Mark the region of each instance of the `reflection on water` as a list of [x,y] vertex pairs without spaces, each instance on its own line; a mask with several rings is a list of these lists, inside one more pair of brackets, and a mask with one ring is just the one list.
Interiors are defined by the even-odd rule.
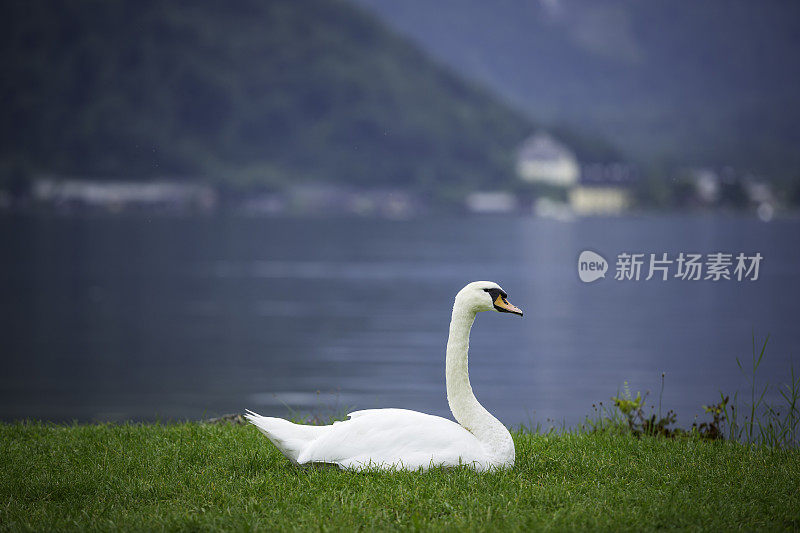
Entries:
[[[355,408],[394,406],[448,414],[443,382],[445,341],[453,296],[466,282],[478,279],[499,281],[525,313],[524,319],[489,312],[478,317],[471,341],[472,385],[483,404],[508,424],[551,418],[573,424],[591,412],[592,403],[608,400],[627,379],[632,389],[657,391],[662,371],[667,373],[664,406],[675,409],[685,424],[722,390],[744,389],[734,357],[749,358],[751,335],[772,335],[763,374],[774,382],[782,380],[800,339],[799,249],[794,245],[800,221],[783,219],[766,225],[750,219],[698,217],[592,219],[569,223],[523,218],[463,218],[398,221],[342,219],[296,220],[229,218],[82,218],[9,217],[0,220],[0,311],[4,373],[0,374],[0,419],[38,417],[56,420],[191,418],[251,409],[284,416],[288,406],[306,412],[329,404]],[[761,252],[765,259],[758,282],[615,282],[611,276],[592,284],[581,284],[576,273],[576,258],[583,249],[597,250],[612,260],[618,252]]]

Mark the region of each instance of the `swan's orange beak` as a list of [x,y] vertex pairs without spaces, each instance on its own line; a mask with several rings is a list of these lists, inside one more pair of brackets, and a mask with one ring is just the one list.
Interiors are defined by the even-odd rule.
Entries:
[[523,317],[523,311],[512,304],[500,294],[494,302],[495,309],[501,312],[506,312],[516,314]]

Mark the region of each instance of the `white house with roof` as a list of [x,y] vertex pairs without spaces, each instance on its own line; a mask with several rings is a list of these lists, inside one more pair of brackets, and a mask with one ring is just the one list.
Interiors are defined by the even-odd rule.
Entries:
[[[631,205],[630,185],[635,177],[635,169],[626,163],[594,163],[581,166],[572,150],[547,133],[540,131],[525,140],[518,149],[517,170],[520,179],[527,182],[562,187],[567,191],[567,203],[560,206],[560,211],[569,210],[578,215],[615,215],[626,211]],[[559,207],[551,200],[547,202],[537,201],[534,205],[534,210],[541,214],[551,213],[553,206]]]
[[530,137],[523,142],[518,152],[517,163],[517,173],[523,181],[566,187],[574,186],[578,181],[580,174],[580,168],[576,157],[570,149],[547,133],[540,131]]

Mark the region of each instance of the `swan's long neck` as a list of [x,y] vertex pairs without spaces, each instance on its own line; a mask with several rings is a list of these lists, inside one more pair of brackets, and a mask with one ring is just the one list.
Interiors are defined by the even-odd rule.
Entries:
[[505,462],[510,461],[513,465],[514,451],[513,442],[507,428],[486,410],[475,397],[469,380],[468,365],[469,335],[477,313],[473,310],[464,308],[457,299],[453,309],[446,352],[446,382],[448,403],[457,422],[477,437],[490,453],[497,454],[499,460]]

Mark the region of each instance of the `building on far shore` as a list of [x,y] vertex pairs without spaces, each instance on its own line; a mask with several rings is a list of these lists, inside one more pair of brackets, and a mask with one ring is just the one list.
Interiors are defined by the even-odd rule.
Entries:
[[201,211],[213,211],[217,204],[217,192],[210,186],[171,181],[127,182],[123,181],[101,181],[74,179],[48,178],[35,179],[32,191],[34,200],[62,209],[85,208],[106,210],[112,212],[130,210]]
[[614,215],[621,214],[629,208],[631,202],[629,193],[620,187],[612,186],[579,186],[569,190],[569,203],[575,213],[579,215]]
[[517,173],[521,179],[528,182],[567,187],[571,187],[577,183],[580,173],[580,169],[577,159],[572,151],[566,146],[558,141],[546,132],[540,131],[523,141],[517,156]]
[[516,197],[511,192],[499,191],[477,191],[469,194],[466,198],[465,203],[468,211],[478,214],[500,214],[511,213],[517,210],[518,204]]
[[[635,177],[635,169],[630,165],[621,162],[581,164],[571,149],[547,133],[540,131],[525,140],[518,151],[517,172],[520,179],[529,183],[550,187],[560,192],[549,198],[540,195],[539,200],[547,198],[548,202],[534,201],[534,212],[547,217],[555,209],[562,218],[569,218],[564,215],[569,211],[577,215],[617,215],[627,210],[632,204],[630,186]],[[558,199],[559,196],[567,201]]]
[[632,204],[630,186],[636,178],[635,168],[628,164],[622,163],[615,163],[607,164],[596,163],[583,165],[580,182],[568,192],[569,203],[577,215],[618,215],[628,210]]

